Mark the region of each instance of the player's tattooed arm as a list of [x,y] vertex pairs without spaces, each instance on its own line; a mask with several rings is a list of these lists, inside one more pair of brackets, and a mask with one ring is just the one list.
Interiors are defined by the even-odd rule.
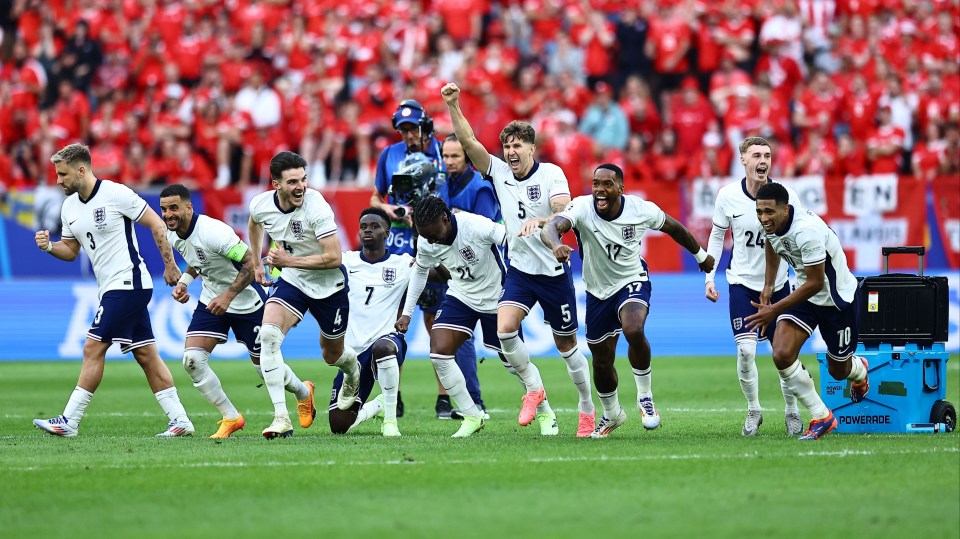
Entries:
[[168,286],[175,286],[181,275],[181,273],[175,261],[172,248],[166,236],[167,230],[166,226],[162,220],[149,205],[146,209],[138,222],[148,227],[151,231],[155,242],[161,254],[165,266],[164,273],[164,280]]
[[251,249],[247,249],[240,261],[242,265],[235,279],[225,292],[211,300],[207,306],[207,310],[215,315],[220,316],[226,313],[230,304],[237,295],[253,282],[255,269],[258,264],[258,257],[255,257]]
[[566,262],[569,258],[572,251],[572,248],[562,243],[561,236],[572,228],[572,222],[564,217],[557,215],[553,215],[544,227],[540,236],[541,240],[553,253],[559,262]]

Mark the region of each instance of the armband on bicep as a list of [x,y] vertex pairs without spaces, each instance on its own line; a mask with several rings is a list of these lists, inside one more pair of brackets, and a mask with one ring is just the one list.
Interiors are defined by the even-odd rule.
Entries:
[[242,262],[243,257],[249,249],[245,243],[241,241],[235,245],[227,252],[226,257],[231,260],[239,263]]

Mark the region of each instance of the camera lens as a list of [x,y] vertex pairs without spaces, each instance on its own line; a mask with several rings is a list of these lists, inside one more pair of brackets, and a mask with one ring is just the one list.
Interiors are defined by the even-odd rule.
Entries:
[[394,211],[395,214],[398,219],[402,219],[406,216],[408,212],[407,208],[402,206],[398,206]]

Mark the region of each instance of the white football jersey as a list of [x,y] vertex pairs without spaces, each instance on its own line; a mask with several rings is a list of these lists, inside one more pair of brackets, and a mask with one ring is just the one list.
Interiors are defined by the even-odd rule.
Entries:
[[563,274],[564,268],[542,242],[538,233],[525,237],[517,237],[525,221],[532,218],[545,218],[552,215],[550,200],[559,197],[569,197],[570,193],[567,181],[562,170],[554,164],[535,162],[531,170],[525,178],[519,179],[514,176],[508,164],[496,156],[490,155],[490,167],[486,174],[493,178],[493,183],[500,205],[504,224],[508,233],[508,245],[507,256],[510,266],[528,274],[554,276]]
[[404,299],[412,271],[413,256],[406,254],[399,255],[387,253],[383,259],[371,261],[364,258],[361,251],[347,251],[342,254],[343,264],[348,269],[349,289],[350,318],[346,334],[346,344],[358,352],[366,350],[380,337],[395,331],[394,326],[398,316],[400,306]]
[[[190,266],[197,270],[202,278],[202,288],[200,302],[208,305],[211,300],[227,291],[235,280],[242,265],[237,261],[228,258],[228,253],[239,245],[248,249],[230,226],[216,219],[195,213],[185,238],[180,238],[175,231],[167,231],[168,241]],[[259,283],[252,282],[231,301],[227,311],[231,313],[245,314],[257,311],[265,303],[266,295]]]
[[[317,240],[337,234],[337,227],[332,209],[319,192],[312,189],[306,189],[302,205],[287,212],[280,209],[276,191],[268,191],[255,196],[250,203],[250,217],[262,226],[271,239],[292,256],[302,256],[319,255],[324,252]],[[280,277],[313,299],[324,299],[344,288],[347,284],[344,269],[340,268],[314,270],[291,268],[282,268]]]
[[572,200],[565,210],[558,215],[570,221],[575,229],[583,258],[583,279],[586,290],[599,299],[607,299],[631,282],[648,281],[648,275],[642,264],[641,251],[641,237],[647,229],[659,230],[665,222],[666,214],[655,204],[633,195],[621,195],[621,213],[609,221],[596,214],[592,195],[583,195]]
[[836,234],[819,216],[808,210],[796,209],[791,206],[786,231],[781,234],[764,234],[771,247],[795,269],[797,277],[797,287],[801,287],[807,278],[805,267],[824,263],[825,280],[822,290],[808,300],[815,305],[824,306],[834,306],[843,310],[853,301],[858,285],[857,280],[848,268],[845,255]]
[[451,274],[447,295],[453,296],[478,312],[494,314],[503,291],[503,282],[506,272],[498,247],[504,244],[506,233],[505,227],[484,217],[461,211],[450,218],[454,229],[454,239],[452,245],[434,244],[420,238],[416,261],[421,268],[431,268],[443,264]]
[[140,253],[133,224],[142,217],[148,207],[146,201],[127,186],[110,181],[98,179],[88,200],[81,200],[78,192],[66,198],[61,208],[62,238],[76,240],[90,259],[97,279],[100,298],[106,291],[119,290],[152,289],[152,280]]
[[[746,179],[725,185],[718,191],[712,223],[718,228],[724,230],[731,229],[733,244],[729,266],[725,273],[728,284],[739,284],[758,292],[762,291],[765,280],[765,264],[764,234],[756,213],[756,199],[749,194],[746,187]],[[787,266],[781,265],[777,274],[775,290],[779,290],[788,281]],[[789,194],[789,203],[802,210],[797,193],[790,187],[784,186]],[[712,282],[716,269],[707,276],[707,280]]]

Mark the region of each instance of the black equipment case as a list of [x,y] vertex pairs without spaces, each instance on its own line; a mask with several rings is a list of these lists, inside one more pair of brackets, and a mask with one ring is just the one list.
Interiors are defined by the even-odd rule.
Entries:
[[[925,246],[912,247],[882,247],[885,274],[861,278],[860,318],[859,340],[866,345],[884,343],[903,345],[910,343],[925,345],[948,340],[948,283],[946,277],[931,277],[923,275],[923,260]],[[890,254],[915,254],[918,258],[918,274],[889,274],[889,258]]]

